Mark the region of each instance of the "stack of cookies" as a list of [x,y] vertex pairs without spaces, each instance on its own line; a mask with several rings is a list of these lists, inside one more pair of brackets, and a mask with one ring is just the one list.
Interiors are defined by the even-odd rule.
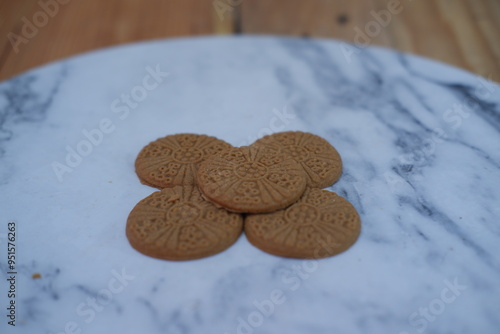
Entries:
[[131,245],[140,252],[151,257],[170,260],[187,260],[200,258],[218,253],[230,247],[244,231],[251,244],[268,253],[285,257],[302,258],[321,258],[335,255],[349,248],[356,240],[360,232],[360,218],[353,206],[343,198],[334,193],[321,189],[331,185],[339,179],[342,171],[342,162],[337,150],[322,138],[313,134],[301,132],[283,132],[270,135],[258,140],[250,146],[236,147],[214,137],[194,134],[177,134],[158,139],[144,147],[137,157],[135,165],[137,174],[142,183],[160,189],[137,204],[129,215],[126,232]]

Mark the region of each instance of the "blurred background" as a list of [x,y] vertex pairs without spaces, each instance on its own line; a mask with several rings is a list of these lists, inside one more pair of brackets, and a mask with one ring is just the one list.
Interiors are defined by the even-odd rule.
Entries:
[[0,29],[2,41],[0,45],[0,80],[5,80],[39,65],[84,52],[115,45],[153,39],[207,35],[270,34],[298,36],[304,38],[336,38],[361,47],[377,45],[424,56],[468,70],[494,81],[500,82],[500,0],[15,0],[0,0]]

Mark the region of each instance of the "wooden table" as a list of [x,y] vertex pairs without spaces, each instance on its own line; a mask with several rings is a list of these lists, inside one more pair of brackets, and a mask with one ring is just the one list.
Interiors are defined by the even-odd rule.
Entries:
[[31,68],[72,55],[108,46],[149,39],[216,34],[271,34],[335,38],[352,43],[360,49],[368,45],[380,45],[428,57],[460,67],[496,81],[500,81],[500,1],[496,0],[264,0],[60,0],[3,0],[0,4],[0,34],[3,41],[0,45],[0,80],[7,79]]

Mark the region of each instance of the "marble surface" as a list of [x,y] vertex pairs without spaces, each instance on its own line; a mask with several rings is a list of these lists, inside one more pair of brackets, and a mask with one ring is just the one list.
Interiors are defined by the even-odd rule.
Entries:
[[[371,47],[360,49],[337,41],[248,36],[244,37],[183,39],[148,42],[93,52],[41,67],[0,84],[0,270],[0,333],[455,333],[498,333],[500,301],[500,86],[455,68],[413,56]],[[362,216],[362,233],[357,243],[343,255],[321,260],[294,260],[272,256],[255,249],[243,235],[231,249],[206,259],[186,262],[168,262],[145,257],[130,247],[124,234],[126,218],[134,205],[155,190],[139,183],[134,171],[134,157],[145,144],[167,134],[186,132],[212,134],[235,145],[245,145],[264,134],[291,129],[313,132],[328,139],[343,156],[344,172],[339,182],[330,188],[350,200]],[[16,327],[7,325],[7,223],[16,222]]]

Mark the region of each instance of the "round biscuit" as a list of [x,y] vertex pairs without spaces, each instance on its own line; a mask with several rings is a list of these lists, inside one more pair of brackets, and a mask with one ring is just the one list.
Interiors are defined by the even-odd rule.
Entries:
[[160,138],[147,145],[141,150],[136,159],[135,164],[136,173],[142,183],[151,186],[161,189],[174,186],[183,185],[191,185],[195,183],[195,175],[198,164],[209,156],[215,153],[231,147],[231,145],[214,137],[205,135],[189,134],[176,134]]
[[231,211],[246,213],[258,213],[269,212],[281,209],[293,203],[300,198],[304,191],[306,186],[305,174],[301,166],[289,156],[281,152],[264,147],[254,146],[246,146],[248,147],[232,148],[211,156],[200,164],[197,175],[198,186],[206,198]]
[[129,214],[126,227],[126,235],[132,247],[141,253],[156,258],[170,260],[188,260],[201,258],[221,252],[231,246],[242,233],[243,219],[241,215],[224,210],[203,199],[198,189],[194,186],[176,186],[155,192],[138,203]]
[[335,183],[339,178],[342,172],[342,161],[340,156],[336,149],[326,140],[316,135],[309,133],[297,131],[291,131],[272,134],[264,137],[256,141],[253,145],[263,145],[280,150],[292,156],[302,167],[306,173],[307,183],[308,187],[321,188],[325,188]]
[[354,207],[345,199],[332,192],[309,187],[299,201],[285,209],[270,213],[249,215],[245,217],[244,231],[250,243],[268,253],[285,257],[308,259],[315,259],[329,257],[347,250],[358,238],[361,228],[360,218]]

